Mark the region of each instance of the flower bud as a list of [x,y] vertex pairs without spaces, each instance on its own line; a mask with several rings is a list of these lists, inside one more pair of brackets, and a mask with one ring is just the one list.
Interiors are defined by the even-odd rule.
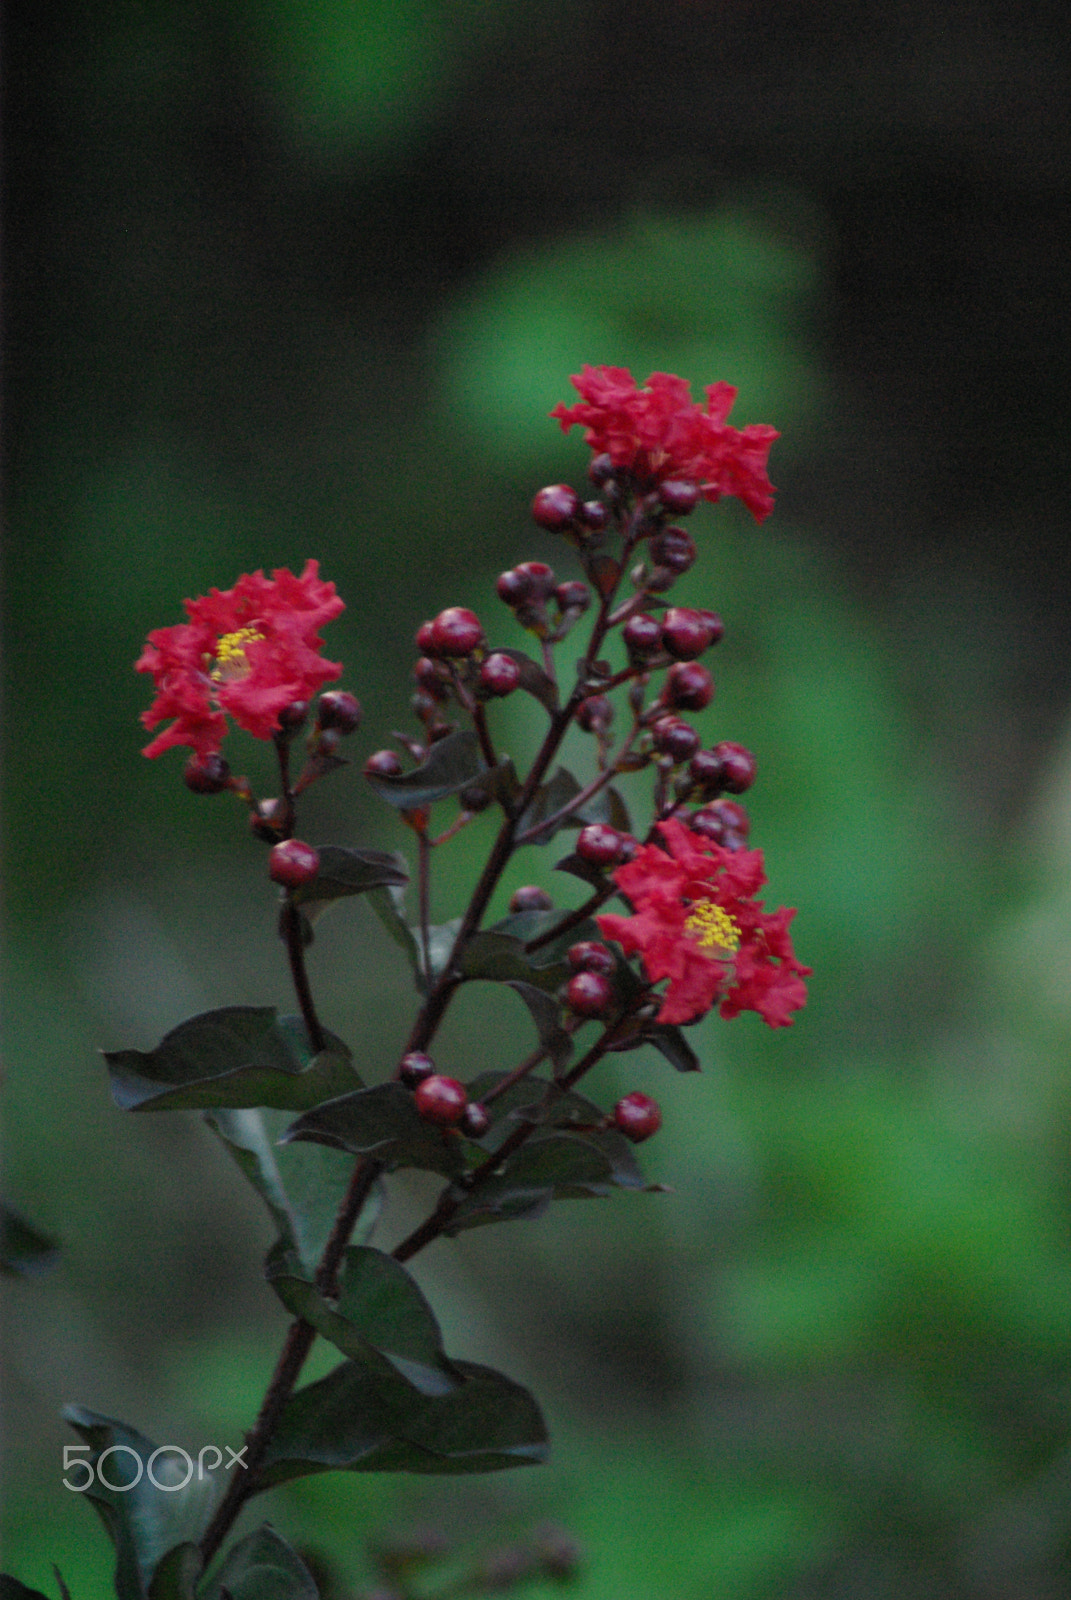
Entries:
[[403,1056],[399,1068],[399,1080],[408,1087],[415,1089],[417,1086],[435,1073],[435,1067],[431,1057],[423,1052],[413,1051]]
[[698,732],[682,719],[674,717],[662,717],[652,728],[652,739],[656,750],[661,754],[669,757],[674,765],[690,759],[698,750],[700,742]]
[[662,694],[663,703],[675,709],[698,711],[709,705],[714,695],[714,681],[708,670],[696,661],[680,661],[674,663],[667,674]]
[[402,775],[403,768],[399,757],[394,751],[387,749],[382,749],[369,756],[364,765],[364,774],[369,777],[393,777]]
[[612,725],[614,713],[612,704],[606,696],[596,695],[582,700],[577,708],[576,719],[578,727],[584,732],[603,733]]
[[613,865],[620,860],[622,836],[620,832],[607,824],[596,823],[587,825],[580,830],[576,841],[575,852],[580,858],[591,865],[602,867]]
[[347,691],[336,690],[327,692],[320,696],[317,720],[321,730],[334,729],[344,736],[352,734],[360,725],[363,716],[362,707],[356,697]]
[[213,753],[201,758],[195,753],[190,756],[185,765],[184,772],[184,782],[191,791],[198,794],[214,794],[222,792],[229,787],[230,775],[230,767],[226,760],[218,753]]
[[553,902],[550,895],[540,887],[532,885],[519,887],[510,898],[509,909],[511,913],[520,913],[530,911],[545,911],[553,908]]
[[414,1097],[417,1111],[423,1119],[440,1126],[454,1126],[461,1121],[467,1102],[467,1093],[464,1087],[458,1080],[434,1073],[418,1084]]
[[658,1131],[662,1123],[662,1117],[659,1105],[655,1100],[639,1091],[635,1091],[623,1097],[614,1107],[613,1120],[618,1130],[634,1143],[643,1142]]
[[572,526],[580,506],[579,496],[569,485],[559,484],[542,488],[533,499],[531,510],[532,518],[540,527],[553,532],[561,532]]
[[722,741],[714,747],[714,753],[720,758],[723,768],[723,788],[731,794],[740,794],[749,789],[755,781],[756,771],[756,761],[754,755],[743,746],[732,741]]
[[465,607],[449,607],[440,613],[434,620],[431,627],[431,637],[434,648],[430,654],[448,657],[464,657],[469,655],[484,642],[484,631],[475,613]]
[[293,838],[281,841],[274,846],[269,856],[269,877],[276,883],[288,889],[296,889],[314,880],[319,871],[320,859],[317,851],[302,841]]
[[483,1136],[490,1126],[491,1117],[484,1105],[476,1102],[468,1102],[463,1111],[459,1124],[462,1132],[470,1138],[477,1139]]
[[586,971],[600,973],[604,976],[609,976],[614,972],[616,964],[612,951],[604,944],[595,940],[585,940],[572,945],[566,953],[567,962],[574,972]]
[[519,686],[521,679],[521,669],[510,656],[502,652],[494,652],[480,665],[479,682],[484,693],[494,697],[502,697],[510,694]]
[[606,975],[589,970],[582,970],[574,975],[566,984],[564,996],[566,1006],[576,1015],[587,1018],[604,1017],[612,1007],[614,1000],[613,984]]
[[697,506],[701,493],[698,484],[686,480],[666,479],[658,486],[657,495],[662,505],[673,515],[683,516],[689,514]]
[[667,652],[677,660],[691,660],[703,654],[713,641],[713,629],[707,618],[697,611],[688,608],[674,607],[667,610],[662,619],[662,643]]

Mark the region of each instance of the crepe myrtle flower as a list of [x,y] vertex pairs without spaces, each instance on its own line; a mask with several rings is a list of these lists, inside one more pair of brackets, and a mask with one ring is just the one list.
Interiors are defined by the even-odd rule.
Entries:
[[327,683],[340,678],[343,668],[321,657],[319,629],[345,609],[333,583],[319,579],[317,561],[308,560],[300,577],[281,567],[267,579],[261,570],[240,576],[233,588],[184,602],[189,621],[151,632],[135,670],[152,674],[157,694],[142,720],[149,731],[169,718],[175,719],[144,748],[144,755],[154,758],[175,745],[191,747],[201,761],[218,752],[228,730],[227,717],[255,737],[269,739],[281,729],[280,713],[296,702],[307,702]]
[[582,399],[570,408],[562,402],[550,413],[566,432],[575,425],[585,428],[585,440],[598,455],[607,455],[614,469],[629,472],[644,488],[667,481],[698,485],[701,496],[712,503],[727,494],[741,499],[759,522],[772,510],[774,491],[767,475],[768,454],[778,431],[768,425],[752,424],[739,431],[726,421],[738,391],[726,382],[706,387],[706,405],[692,401],[688,382],[668,373],[653,372],[642,387],[637,385],[628,368],[584,365],[582,373],[570,379]]
[[595,919],[604,938],[615,940],[627,954],[640,954],[648,980],[653,984],[669,979],[657,1020],[668,1025],[695,1022],[718,1003],[721,1015],[729,1019],[743,1010],[754,1010],[772,1027],[786,1026],[806,1001],[805,979],[811,970],[796,960],[788,929],[795,910],[784,908],[768,915],[754,896],[766,881],[761,850],[730,850],[701,839],[671,817],[657,826],[666,846],[642,845],[631,861],[615,869],[613,880],[634,909],[634,915],[600,914]]

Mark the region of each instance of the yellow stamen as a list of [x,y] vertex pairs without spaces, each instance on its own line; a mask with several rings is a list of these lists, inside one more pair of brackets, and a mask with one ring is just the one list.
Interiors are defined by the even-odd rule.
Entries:
[[684,922],[685,932],[689,934],[702,949],[716,950],[720,954],[730,955],[739,950],[741,938],[739,926],[724,908],[709,901],[700,901]]
[[210,675],[216,681],[228,682],[244,675],[249,670],[245,647],[252,642],[263,639],[264,635],[253,627],[244,627],[219,638],[216,648],[215,662]]

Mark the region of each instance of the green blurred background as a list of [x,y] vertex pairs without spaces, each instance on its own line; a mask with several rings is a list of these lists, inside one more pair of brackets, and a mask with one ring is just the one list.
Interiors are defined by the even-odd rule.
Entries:
[[[177,756],[146,764],[136,719],[148,696],[130,669],[147,629],[180,620],[180,601],[251,568],[319,561],[350,603],[329,644],[368,710],[359,759],[405,718],[414,626],[447,602],[475,605],[501,642],[519,643],[491,588],[496,572],[522,558],[569,559],[526,521],[532,490],[562,477],[582,485],[586,451],[545,419],[584,360],[739,384],[738,422],[774,422],[778,511],[760,531],[730,506],[695,518],[704,557],[681,591],[727,617],[704,734],[748,742],[761,764],[751,809],[778,903],[799,904],[797,946],[815,968],[812,1003],[790,1032],[770,1035],[754,1016],[701,1028],[702,1079],[675,1079],[661,1060],[629,1057],[597,1085],[655,1092],[667,1118],[646,1164],[674,1192],[582,1206],[433,1248],[417,1267],[458,1355],[496,1362],[536,1387],[555,1430],[551,1466],[463,1485],[354,1477],[314,1479],[271,1498],[273,1520],[325,1563],[334,1600],[367,1579],[367,1540],[433,1522],[478,1551],[550,1517],[583,1540],[582,1600],[1046,1600],[1071,1593],[1071,1070],[1071,753],[1065,735],[1071,655],[1068,519],[1068,16],[1064,5],[848,0],[131,0],[81,4],[7,5],[6,1195],[64,1243],[52,1276],[7,1284],[5,1568],[51,1592],[55,1559],[78,1600],[109,1593],[110,1554],[89,1509],[61,1486],[62,1401],[75,1399],[188,1449],[241,1436],[271,1364],[283,1321],[259,1276],[268,1225],[196,1118],[123,1118],[110,1107],[96,1048],[147,1047],[191,1011],[233,1002],[290,1004],[262,866],[235,807],[186,793]],[[313,963],[326,1017],[376,1076],[396,1052],[409,1002],[402,973],[365,907],[348,905],[323,924]],[[316,841],[403,843],[356,771],[309,797],[307,831]],[[519,1052],[524,1015],[468,1003],[449,1030],[442,1057],[462,1075]],[[438,911],[450,916],[487,835],[473,827],[442,866]],[[520,754],[539,720],[511,701],[497,726]],[[388,1243],[428,1195],[416,1188],[387,1227]]]

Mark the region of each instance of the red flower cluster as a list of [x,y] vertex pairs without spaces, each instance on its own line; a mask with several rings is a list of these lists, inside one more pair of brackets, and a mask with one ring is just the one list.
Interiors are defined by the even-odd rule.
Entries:
[[635,909],[635,915],[600,914],[595,918],[603,935],[618,942],[627,954],[640,953],[649,982],[669,980],[657,1021],[676,1025],[700,1019],[720,999],[720,1015],[729,1018],[744,1010],[756,1010],[772,1028],[791,1024],[791,1013],[806,1004],[805,978],[812,970],[796,961],[788,929],[795,910],[783,908],[769,915],[753,897],[766,880],[761,851],[730,851],[699,838],[674,819],[658,824],[669,851],[654,845],[641,846],[631,861],[614,871],[614,881]]
[[288,705],[310,699],[325,683],[340,678],[343,666],[322,659],[318,629],[345,609],[333,583],[319,580],[317,561],[309,560],[299,578],[286,569],[276,569],[269,580],[261,571],[241,576],[232,589],[185,601],[189,622],[152,631],[135,669],[153,674],[157,697],[141,719],[150,730],[169,717],[177,719],[144,749],[145,756],[155,757],[174,745],[189,745],[202,760],[217,752],[227,731],[226,716],[257,738],[270,738],[279,728],[279,713]]
[[654,372],[640,389],[627,368],[585,365],[582,374],[570,378],[582,401],[570,408],[561,403],[551,412],[566,433],[574,424],[586,427],[585,440],[596,453],[607,453],[617,469],[627,469],[643,483],[679,479],[699,484],[704,498],[712,502],[727,494],[741,498],[758,522],[771,512],[774,492],[767,475],[768,454],[778,431],[767,425],[749,425],[742,432],[725,421],[738,391],[724,382],[707,387],[707,406],[692,401],[688,382],[670,374]]

